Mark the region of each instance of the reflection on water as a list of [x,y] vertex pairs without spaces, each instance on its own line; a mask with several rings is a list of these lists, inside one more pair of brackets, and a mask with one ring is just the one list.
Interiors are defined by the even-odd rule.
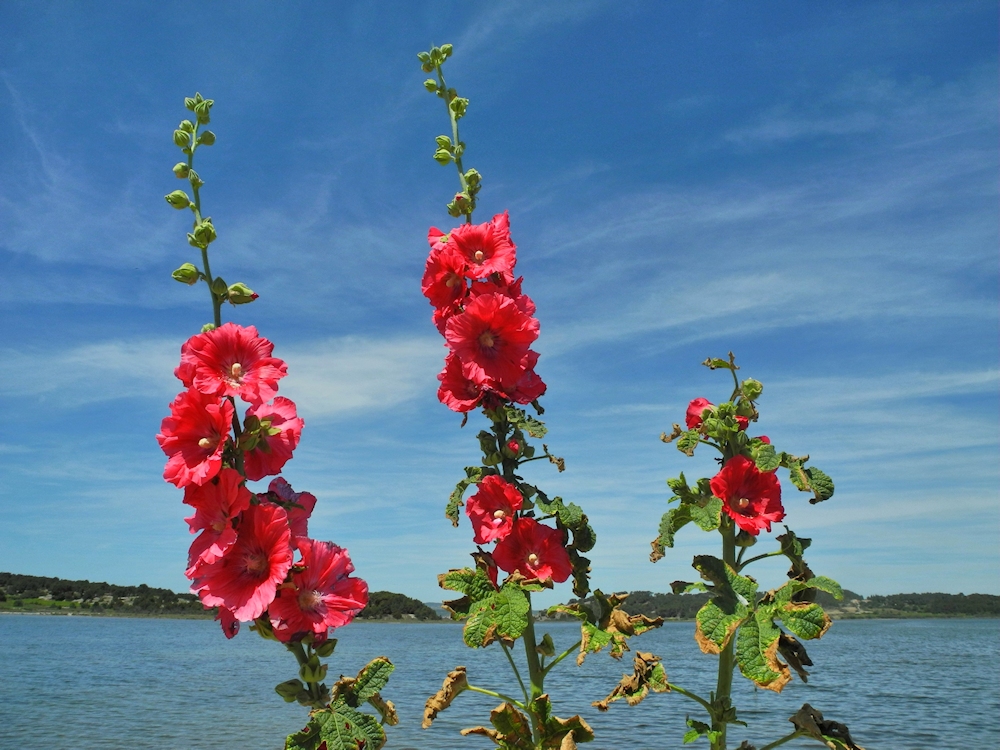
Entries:
[[[67,742],[76,750],[239,748],[247,750],[278,750],[285,736],[304,725],[305,708],[281,701],[272,686],[296,675],[295,659],[274,642],[264,642],[249,630],[228,642],[211,621],[0,615],[0,749],[52,748]],[[779,695],[755,689],[738,677],[735,701],[749,728],[732,727],[733,746],[745,738],[761,746],[791,730],[787,718],[805,701],[850,726],[857,740],[870,750],[901,750],[1000,747],[1000,619],[954,620],[840,621],[821,642],[807,644],[815,665],[808,685],[795,680]],[[445,673],[461,663],[468,667],[470,682],[512,694],[517,691],[497,645],[477,652],[462,646],[459,627],[448,624],[359,624],[342,629],[330,673],[354,674],[370,657],[387,655],[398,667],[384,696],[396,702],[402,724],[389,730],[389,749],[484,750],[492,745],[483,738],[459,738],[458,729],[486,723],[495,700],[467,692],[426,731],[419,728],[424,699],[438,688]],[[555,669],[546,683],[559,717],[582,713],[598,735],[590,748],[680,748],[686,714],[701,719],[698,706],[679,695],[654,695],[635,708],[618,702],[602,715],[589,702],[604,696],[631,664],[598,653],[578,669],[569,658]],[[692,623],[671,623],[634,641],[632,645],[662,656],[671,682],[707,695],[714,684],[715,659],[701,655],[692,639]],[[539,626],[565,648],[576,640],[579,630],[568,622]],[[819,747],[816,743],[788,743],[786,748]]]

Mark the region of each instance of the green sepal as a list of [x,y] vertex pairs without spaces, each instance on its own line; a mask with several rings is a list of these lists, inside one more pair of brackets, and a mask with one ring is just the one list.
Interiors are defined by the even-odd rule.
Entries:
[[466,490],[470,485],[478,483],[482,478],[485,473],[481,467],[466,467],[465,470],[467,477],[456,484],[455,490],[451,494],[447,503],[445,513],[446,517],[450,519],[454,527],[458,527],[460,518],[459,511],[463,504],[463,496]]

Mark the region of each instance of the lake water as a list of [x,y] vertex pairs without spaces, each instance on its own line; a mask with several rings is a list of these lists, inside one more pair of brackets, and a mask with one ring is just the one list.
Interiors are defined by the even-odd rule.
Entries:
[[[266,642],[247,629],[229,642],[212,621],[0,615],[0,749],[19,750],[68,746],[76,750],[205,749],[278,750],[285,736],[304,725],[305,708],[281,701],[272,686],[297,675],[294,658],[276,643]],[[839,620],[821,642],[807,644],[814,663],[808,685],[795,679],[780,695],[753,688],[737,674],[735,701],[749,728],[731,727],[732,747],[745,738],[760,746],[791,731],[787,718],[806,702],[850,726],[856,741],[870,750],[940,750],[944,748],[1000,748],[1000,619],[934,620]],[[396,703],[402,723],[388,729],[388,749],[479,750],[493,746],[483,738],[461,738],[458,729],[485,723],[497,700],[467,691],[427,731],[419,728],[424,699],[437,690],[445,673],[459,664],[467,665],[471,683],[513,694],[517,691],[499,647],[475,651],[462,646],[458,625],[357,623],[338,631],[339,644],[330,665],[331,674],[353,674],[372,656],[387,655],[398,667],[383,695]],[[631,665],[629,655],[619,663],[602,654],[592,655],[580,669],[569,658],[553,670],[546,683],[559,717],[581,713],[597,732],[591,748],[681,748],[685,715],[703,719],[699,706],[677,694],[654,695],[635,708],[618,702],[601,715],[589,703],[604,696]],[[662,655],[671,682],[707,695],[714,683],[715,658],[701,655],[693,640],[693,624],[676,622],[633,640],[633,646]],[[566,622],[538,626],[565,649],[578,637],[579,629]],[[796,741],[784,748],[820,748],[820,744]]]

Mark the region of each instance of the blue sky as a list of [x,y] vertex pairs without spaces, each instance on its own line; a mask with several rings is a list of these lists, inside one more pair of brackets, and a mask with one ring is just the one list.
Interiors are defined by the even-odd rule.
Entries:
[[[477,462],[478,416],[465,428],[434,396],[444,351],[419,288],[428,226],[451,227],[443,205],[456,187],[455,171],[432,162],[433,137],[448,129],[442,103],[424,91],[416,52],[448,41],[457,49],[445,72],[471,105],[463,126],[467,162],[485,175],[478,221],[508,208],[526,290],[537,302],[549,446],[567,459],[567,472],[529,471],[546,490],[583,505],[598,532],[593,581],[606,590],[667,589],[670,581],[691,576],[690,555],[716,550],[715,538],[687,528],[665,560],[651,566],[648,544],[667,505],[666,477],[711,475],[709,456],[689,459],[657,440],[696,395],[723,401],[730,381],[697,363],[733,349],[748,375],[765,382],[759,430],[790,453],[806,453],[838,483],[834,499],[816,507],[786,484],[787,523],[813,539],[811,567],[864,594],[924,591],[1000,593],[998,418],[998,68],[996,3],[592,2],[273,4],[3,3],[0,9],[0,304],[0,399],[7,426],[0,435],[0,570],[183,589],[188,530],[180,492],[160,479],[164,458],[153,438],[179,383],[171,376],[181,343],[211,317],[205,290],[173,283],[168,273],[194,256],[184,239],[188,218],[164,204],[178,155],[170,136],[195,90],[212,99],[217,145],[198,153],[204,207],[219,230],[212,270],[250,285],[262,299],[226,315],[258,327],[290,367],[281,392],[296,400],[307,427],[285,478],[319,497],[311,533],[346,546],[370,586],[437,600],[436,573],[466,564],[472,533],[443,519],[444,502],[463,466]],[[767,587],[784,579],[781,563],[756,571]]]

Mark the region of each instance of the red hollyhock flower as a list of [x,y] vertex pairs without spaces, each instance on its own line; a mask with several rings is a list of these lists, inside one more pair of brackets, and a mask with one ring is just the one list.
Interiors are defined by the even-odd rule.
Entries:
[[249,507],[253,495],[243,484],[244,479],[236,469],[224,468],[216,478],[200,486],[192,484],[185,489],[184,502],[195,509],[194,515],[185,519],[192,533],[202,532],[193,542],[189,551],[188,569],[184,573],[189,578],[195,577],[197,569],[203,564],[210,564],[220,559],[236,540],[237,536],[233,521]]
[[452,317],[461,313],[462,309],[460,305],[455,304],[444,307],[436,308],[432,316],[432,321],[439,332],[442,336],[446,336],[446,327],[448,320]]
[[483,389],[464,375],[461,362],[457,355],[450,353],[446,358],[444,370],[437,376],[441,384],[438,390],[438,397],[440,401],[454,411],[462,413],[472,410],[481,402],[483,395]]
[[465,276],[467,265],[465,258],[452,247],[451,243],[444,243],[432,250],[427,260],[422,281],[422,292],[436,308],[445,307],[459,302],[466,294],[467,290]]
[[449,347],[461,359],[465,376],[479,385],[496,384],[500,390],[514,387],[524,374],[525,369],[522,363],[531,343],[538,337],[539,321],[522,312],[510,298],[498,293],[480,295],[469,303],[461,314],[452,317],[447,321],[445,337]]
[[740,430],[745,431],[749,425],[749,418],[744,416],[736,415],[735,419]]
[[285,397],[277,396],[272,405],[262,404],[252,406],[247,412],[247,416],[256,416],[261,422],[260,440],[254,448],[244,453],[244,468],[248,479],[254,481],[259,480],[266,476],[278,474],[284,465],[290,458],[299,441],[304,422],[297,416],[295,403]]
[[237,396],[250,403],[257,404],[270,400],[277,392],[277,381],[288,373],[284,362],[271,356],[274,345],[268,340],[259,336],[255,326],[243,327],[227,322],[219,328],[193,336],[181,347],[181,364],[175,370],[175,374],[187,386],[209,395]]
[[572,572],[572,566],[564,544],[564,531],[541,524],[530,518],[517,518],[514,523],[511,532],[498,543],[493,553],[493,557],[499,568],[509,573],[517,571],[528,578],[551,579],[555,582],[562,582],[568,579]]
[[291,533],[291,543],[293,547],[297,547],[299,542],[308,537],[308,520],[317,502],[317,498],[309,492],[295,492],[285,478],[277,477],[270,482],[267,494],[257,495],[261,502],[275,503],[285,509]]
[[290,531],[285,510],[275,504],[252,505],[244,512],[238,528],[237,540],[221,558],[213,563],[200,566],[191,590],[198,594],[206,607],[220,606],[229,609],[236,620],[245,621],[256,619],[265,611],[274,599],[277,588],[285,579],[293,561],[293,552],[290,543]]
[[534,371],[539,355],[530,349],[522,362],[525,369],[513,390],[508,393],[510,400],[520,404],[528,404],[544,395],[547,389],[546,385]]
[[713,408],[713,404],[705,398],[699,397],[690,402],[686,413],[685,422],[688,429],[695,429],[701,426],[703,420],[702,417],[704,410]]
[[710,483],[713,494],[723,501],[723,509],[735,522],[740,529],[755,536],[762,530],[770,531],[772,522],[781,521],[785,516],[781,502],[781,490],[779,481],[774,472],[760,472],[753,461],[740,454],[728,461]]
[[325,641],[329,629],[347,625],[368,603],[368,588],[366,582],[349,576],[354,569],[346,550],[328,542],[305,539],[300,542],[301,561],[293,570],[291,582],[281,587],[268,610],[275,636],[283,642],[287,642],[310,632]]
[[471,520],[474,532],[474,543],[481,544],[501,540],[508,536],[514,524],[514,513],[522,508],[523,497],[516,487],[497,475],[488,475],[478,485],[478,491],[466,502],[466,513]]
[[179,394],[170,405],[171,415],[162,419],[160,432],[156,437],[161,449],[169,457],[163,475],[165,480],[180,488],[193,484],[201,485],[220,472],[223,450],[228,436],[234,409],[230,402],[190,389]]
[[475,297],[484,294],[499,292],[511,298],[522,312],[530,316],[534,315],[536,311],[536,306],[529,296],[521,292],[523,277],[508,281],[495,275],[486,281],[474,281],[471,286],[470,291],[471,296]]
[[467,262],[467,275],[474,279],[483,279],[495,273],[503,275],[512,273],[516,260],[516,248],[510,238],[509,215],[505,212],[494,216],[491,221],[479,225],[463,224],[451,232],[449,242]]

